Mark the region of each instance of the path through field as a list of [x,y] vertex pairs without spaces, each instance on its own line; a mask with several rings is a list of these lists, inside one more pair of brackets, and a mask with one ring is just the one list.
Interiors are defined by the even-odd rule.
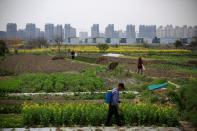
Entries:
[[[68,127],[58,128],[52,127],[48,128],[46,127],[44,128],[27,128],[29,129],[23,128],[15,128],[14,131],[180,131],[180,129],[175,127]],[[13,131],[13,129],[11,128],[6,128],[2,129],[2,131]]]

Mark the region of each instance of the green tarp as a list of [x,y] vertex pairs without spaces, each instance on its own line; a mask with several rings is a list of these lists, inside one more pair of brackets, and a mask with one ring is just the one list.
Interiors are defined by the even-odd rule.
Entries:
[[167,88],[165,87],[169,84],[168,83],[164,83],[162,84],[157,84],[149,85],[148,88],[150,90],[154,90],[163,88]]

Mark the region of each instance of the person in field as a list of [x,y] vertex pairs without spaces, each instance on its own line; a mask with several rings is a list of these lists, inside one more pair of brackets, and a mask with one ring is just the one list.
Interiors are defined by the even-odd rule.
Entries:
[[139,57],[137,65],[138,71],[138,75],[139,73],[143,74],[144,67],[142,58],[140,57]]
[[117,87],[112,90],[112,94],[109,104],[109,108],[107,118],[105,125],[108,126],[112,125],[111,124],[111,120],[113,115],[115,115],[116,123],[118,126],[121,126],[120,118],[119,109],[119,102],[120,104],[119,96],[119,92],[125,89],[125,88],[123,83],[119,83],[118,86],[119,87]]
[[71,54],[72,59],[75,59],[75,51],[73,50],[72,49]]

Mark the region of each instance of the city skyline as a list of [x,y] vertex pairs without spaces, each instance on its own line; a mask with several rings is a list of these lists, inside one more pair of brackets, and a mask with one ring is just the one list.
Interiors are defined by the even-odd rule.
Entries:
[[[74,28],[77,36],[79,36],[80,32],[88,32],[88,36],[91,36],[92,29],[95,25],[99,27],[96,27],[96,30],[100,33],[107,33],[105,32],[107,27],[111,25],[113,25],[113,31],[125,31],[127,30],[127,26],[130,25],[134,26],[134,29],[136,33],[141,33],[139,32],[140,26],[156,26],[157,30],[158,29],[162,27],[164,28],[165,27],[174,27],[172,28],[179,27],[185,27],[185,26],[189,28],[190,27],[195,28],[193,27],[197,27],[197,24],[192,26],[193,25],[181,25],[181,26],[169,24],[167,25],[160,25],[158,26],[154,24],[146,25],[147,24],[142,24],[137,26],[133,24],[127,24],[123,26],[125,27],[117,29],[115,24],[108,24],[102,29],[101,30],[100,25],[99,23],[95,24],[92,24],[89,28],[89,29],[81,31],[77,28],[73,26],[73,25],[69,23],[63,24],[46,23],[45,23],[43,28],[37,26],[37,24],[35,23],[29,22],[31,23],[25,23],[24,28],[19,28],[17,23],[13,22],[9,22],[11,23],[6,23],[5,28],[4,26],[5,30],[0,30],[1,31],[5,31],[6,33],[6,26],[9,24],[16,24],[17,28],[17,31],[24,30],[26,30],[27,26],[27,25],[32,24],[36,26],[34,27],[41,30],[39,31],[45,31],[46,25],[53,24],[51,25],[58,26],[62,26],[62,27],[64,31],[65,25],[67,25],[71,27],[69,28]],[[98,38],[98,33],[97,36]]]
[[114,0],[85,0],[81,1],[77,0],[55,0],[57,1],[49,0],[45,0],[41,1],[37,0],[32,1],[20,0],[0,0],[0,17],[1,15],[0,24],[0,30],[5,31],[6,24],[12,22],[17,23],[18,27],[24,29],[25,27],[25,23],[34,23],[43,30],[45,23],[63,24],[68,23],[77,28],[79,32],[82,31],[91,31],[89,27],[93,24],[100,24],[100,31],[103,32],[105,28],[108,23],[112,23],[116,25],[115,30],[122,29],[125,25],[130,23],[136,25],[137,29],[141,24],[149,25],[153,24],[158,26],[161,25],[165,26],[171,24],[174,26],[190,25],[192,26],[197,25],[197,18],[195,12],[197,12],[197,0],[159,0],[161,1],[155,0]]
[[45,29],[46,30],[42,31],[33,23],[26,23],[26,28],[24,29],[18,29],[16,23],[7,23],[6,30],[7,31],[0,31],[0,39],[15,39],[28,40],[33,40],[41,38],[46,39],[49,43],[53,43],[56,39],[60,39],[66,43],[77,43],[81,42],[90,43],[101,43],[105,42],[114,44],[119,42],[134,43],[139,40],[140,41],[144,41],[144,40],[149,43],[162,41],[160,42],[165,43],[172,43],[178,39],[181,39],[185,41],[183,42],[191,42],[193,38],[197,37],[197,26],[177,26],[173,27],[172,25],[162,26],[157,27],[156,25],[140,25],[139,28],[139,33],[136,33],[136,30],[135,25],[129,24],[127,24],[123,30],[115,30],[114,25],[115,24],[108,24],[105,28],[105,32],[100,32],[99,24],[93,24],[91,27],[91,33],[92,34],[88,35],[88,32],[79,32],[80,36],[83,36],[79,38],[77,34],[77,29],[70,24],[61,25],[59,24],[56,25],[47,23],[46,25],[45,23]]

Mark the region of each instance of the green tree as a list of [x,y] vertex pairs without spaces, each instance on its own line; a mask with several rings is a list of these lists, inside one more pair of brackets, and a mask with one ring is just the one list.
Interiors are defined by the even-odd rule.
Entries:
[[97,48],[99,48],[100,52],[105,52],[108,48],[109,50],[109,45],[107,44],[99,44],[98,43]]
[[183,47],[183,45],[181,41],[180,40],[176,40],[174,44],[174,45],[176,48]]
[[58,51],[60,54],[60,51],[61,45],[63,41],[61,37],[57,37],[56,36],[55,41],[58,47]]
[[0,56],[3,56],[7,53],[9,53],[8,47],[6,45],[5,41],[1,40],[0,41]]

